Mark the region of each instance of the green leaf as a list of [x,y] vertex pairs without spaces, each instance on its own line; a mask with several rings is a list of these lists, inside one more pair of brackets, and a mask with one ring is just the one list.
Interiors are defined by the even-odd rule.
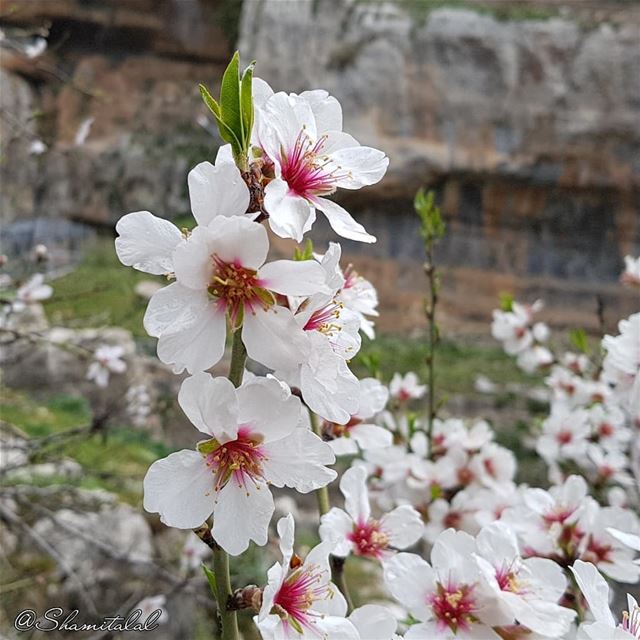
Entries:
[[252,95],[252,84],[253,72],[256,62],[254,60],[245,70],[242,75],[240,93],[240,99],[243,128],[244,133],[243,148],[245,152],[249,149],[252,129],[254,120],[254,111]]
[[228,127],[222,119],[220,106],[211,95],[204,85],[200,84],[199,86],[200,92],[204,102],[211,111],[216,119],[220,135],[224,141],[230,143],[235,150],[240,148],[240,142],[233,131]]
[[236,51],[233,56],[223,75],[221,84],[220,103],[220,113],[223,123],[232,131],[240,145],[235,151],[241,153],[245,150],[243,145],[245,138],[241,108],[240,91],[239,60],[239,53]]
[[513,310],[514,296],[510,293],[500,293],[500,309],[505,312],[510,312]]
[[421,234],[426,242],[430,243],[441,239],[444,235],[446,227],[442,217],[440,209],[434,203],[434,193],[430,191],[426,193],[423,188],[418,190],[414,199],[414,207],[421,221]]
[[588,354],[590,350],[588,339],[585,331],[581,328],[577,328],[570,331],[569,337],[571,342],[581,353]]
[[307,238],[306,240],[304,249],[300,249],[299,247],[296,247],[294,253],[294,261],[304,261],[313,259],[313,252],[314,248],[311,239]]
[[213,596],[217,599],[217,585],[216,580],[215,573],[208,568],[205,564],[201,564],[202,568],[204,572],[210,587]]

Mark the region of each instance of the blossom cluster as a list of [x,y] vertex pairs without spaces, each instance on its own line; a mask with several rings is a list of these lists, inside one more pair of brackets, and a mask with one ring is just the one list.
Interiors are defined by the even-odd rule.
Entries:
[[[144,480],[144,508],[172,527],[210,532],[212,553],[242,554],[251,544],[266,545],[275,508],[272,488],[286,487],[300,493],[321,492],[318,543],[302,558],[295,553],[295,522],[290,513],[277,522],[281,559],[268,570],[263,588],[252,585],[220,599],[225,576],[214,576],[223,627],[232,600],[254,610],[254,621],[265,640],[304,638],[391,640],[403,631],[406,638],[567,638],[574,634],[582,597],[572,581],[580,586],[598,624],[603,608],[591,595],[590,586],[604,575],[620,582],[637,583],[640,571],[635,558],[640,521],[629,505],[630,493],[606,505],[581,476],[558,470],[548,490],[516,483],[517,461],[486,420],[422,414],[415,409],[428,390],[415,373],[395,374],[388,384],[374,376],[358,380],[348,365],[361,348],[362,334],[373,339],[377,304],[376,289],[349,266],[341,268],[341,246],[333,241],[321,255],[308,246],[290,259],[268,260],[271,233],[301,242],[321,210],[338,236],[367,243],[376,240],[330,197],[338,189],[357,189],[380,181],[389,163],[383,152],[363,146],[343,130],[339,102],[325,91],[274,92],[263,80],[251,79],[252,67],[242,76],[238,110],[227,111],[203,91],[226,142],[213,163],[202,162],[188,174],[189,195],[196,226],[186,231],[146,211],[132,212],[118,221],[116,249],[122,263],[169,281],[151,297],[144,319],[145,330],[157,340],[158,358],[184,377],[177,402],[199,434],[194,446],[152,463]],[[548,463],[592,461],[598,474],[621,486],[640,475],[627,458],[639,384],[636,358],[639,314],[620,324],[620,336],[605,338],[606,359],[596,370],[580,353],[556,359],[548,345],[550,329],[534,317],[542,304],[527,306],[512,302],[494,314],[492,333],[527,372],[552,367],[547,383],[554,402],[536,445]],[[369,604],[351,611],[345,587],[339,583],[340,567],[353,555],[377,568],[396,607]],[[191,571],[205,557],[191,535],[183,551],[183,572]],[[336,480],[343,499],[341,506],[330,507],[325,487]],[[230,340],[232,344],[228,378],[216,375]],[[623,629],[637,639],[637,606]],[[222,81],[227,96],[231,94],[228,71]],[[609,608],[604,624],[616,630]],[[579,631],[589,637],[593,626],[583,625]]]

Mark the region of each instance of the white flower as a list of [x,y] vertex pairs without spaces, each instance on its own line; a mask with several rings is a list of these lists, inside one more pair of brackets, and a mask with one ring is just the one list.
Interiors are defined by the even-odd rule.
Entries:
[[160,595],[150,596],[146,597],[134,606],[131,613],[140,610],[141,614],[138,620],[141,624],[148,620],[148,624],[152,627],[153,623],[163,624],[168,621],[169,617],[165,607],[167,597],[161,594]]
[[572,410],[561,404],[552,405],[551,415],[543,422],[542,433],[536,442],[536,451],[548,462],[569,459],[579,461],[583,459],[586,453],[591,431],[588,419],[588,414],[585,410],[577,409]]
[[625,263],[625,269],[620,278],[621,282],[629,286],[640,286],[640,256],[636,258],[630,255],[624,257]]
[[440,497],[429,505],[427,521],[424,532],[424,536],[427,541],[433,544],[442,532],[451,528],[473,534],[477,533],[480,527],[475,516],[480,506],[478,498],[479,493],[472,489],[463,489],[454,495],[450,502]]
[[389,558],[393,553],[393,549],[404,549],[416,543],[423,533],[423,524],[420,514],[410,505],[402,505],[385,514],[378,520],[372,518],[366,482],[366,471],[362,466],[349,468],[343,475],[340,482],[340,489],[345,499],[345,510],[334,507],[322,517],[319,531],[322,541],[332,541],[335,545],[332,551],[333,555],[345,557],[352,553],[356,555],[383,561]]
[[597,441],[600,446],[609,451],[622,450],[628,445],[632,438],[632,430],[625,425],[626,421],[624,412],[615,404],[607,403],[609,404],[597,404],[589,409],[589,419],[592,429],[592,438]]
[[603,363],[603,376],[604,380],[615,386],[615,392],[629,410],[633,419],[640,419],[640,313],[636,313],[627,319],[620,321],[618,328],[620,333],[616,336],[606,335],[601,342],[606,353]]
[[401,640],[401,637],[395,633],[397,628],[397,620],[393,613],[386,607],[379,605],[371,604],[367,604],[357,608],[348,616],[348,620],[352,623],[358,632],[361,640]]
[[43,141],[39,139],[34,139],[30,144],[28,150],[30,155],[40,155],[46,152],[48,149],[47,145]]
[[606,451],[596,444],[590,444],[587,451],[588,458],[595,468],[597,475],[596,482],[606,484],[616,482],[620,484],[633,485],[633,480],[628,471],[629,465],[629,460],[627,456],[621,452],[616,450]]
[[337,188],[356,189],[377,183],[387,171],[388,159],[381,151],[362,146],[351,136],[342,132],[342,115],[339,103],[325,91],[308,91],[300,95],[280,93],[270,95],[256,110],[256,137],[263,154],[262,161],[268,164],[275,177],[266,185],[264,205],[270,215],[269,222],[272,229],[279,236],[293,238],[299,242],[315,221],[316,208],[324,213],[334,231],[342,237],[365,242],[375,242],[374,238],[341,207],[325,197],[334,193]]
[[181,572],[186,573],[191,570],[196,570],[200,569],[202,562],[212,554],[211,550],[195,533],[191,532],[187,536],[185,543],[181,551],[180,560]]
[[144,506],[147,511],[159,513],[163,522],[170,526],[186,529],[198,527],[213,513],[214,517],[212,532],[214,538],[229,554],[238,555],[247,549],[250,539],[260,545],[266,544],[268,525],[274,510],[269,484],[277,487],[288,486],[304,494],[325,485],[337,476],[334,471],[324,466],[335,461],[331,448],[306,428],[297,426],[300,416],[300,402],[274,378],[253,378],[236,389],[228,380],[201,373],[184,380],[177,400],[190,420],[209,439],[199,442],[196,451],[182,450],[154,463],[144,479]]
[[38,273],[33,275],[30,279],[17,290],[15,299],[12,303],[12,311],[19,312],[25,309],[27,305],[42,301],[51,297],[53,293],[53,289],[50,285],[44,284],[44,277],[42,273]]
[[401,373],[395,373],[390,383],[389,388],[391,397],[399,401],[404,402],[414,399],[420,399],[426,394],[426,386],[419,384],[418,376],[413,372],[409,372],[403,376]]
[[550,365],[554,362],[554,356],[547,348],[540,345],[535,345],[530,348],[524,350],[519,353],[516,360],[518,367],[527,373],[533,373]]
[[417,555],[405,553],[397,554],[384,565],[385,582],[394,597],[405,606],[420,623],[411,626],[404,637],[408,640],[418,640],[461,637],[488,640],[497,640],[501,637],[492,630],[492,626],[505,623],[506,619],[493,600],[486,597],[481,588],[479,569],[473,558],[475,547],[474,539],[466,533],[448,529],[438,537],[431,552],[431,565]]
[[122,358],[125,349],[121,346],[102,345],[95,350],[94,359],[90,364],[87,373],[86,378],[95,382],[98,387],[103,388],[107,388],[109,379],[111,373],[120,374],[124,373],[127,368],[126,362]]
[[323,424],[323,431],[329,439],[329,443],[336,455],[346,455],[358,453],[358,447],[362,450],[374,448],[389,447],[392,443],[392,433],[383,427],[372,423],[371,419],[385,407],[389,396],[387,388],[374,378],[367,378],[359,381],[360,390],[358,411],[344,424],[340,424],[327,421]]
[[309,552],[303,562],[297,561],[292,565],[294,538],[294,519],[289,515],[279,520],[277,527],[280,538],[281,563],[275,563],[268,571],[268,583],[264,589],[260,613],[253,618],[264,640],[292,640],[296,638],[323,638],[341,640],[361,640],[358,632],[352,623],[346,619],[347,605],[342,595],[331,581],[329,558],[332,543],[322,542]]
[[580,624],[578,640],[640,640],[640,608],[632,596],[628,595],[628,611],[623,616],[623,621],[620,625],[616,625],[615,619],[609,607],[609,586],[593,564],[577,560],[570,568],[595,620],[592,624],[588,622]]
[[517,462],[513,452],[497,444],[491,442],[484,445],[480,451],[472,458],[469,464],[469,468],[474,477],[474,481],[489,488],[493,488],[503,486],[513,480],[517,466]]
[[380,314],[377,312],[378,298],[377,292],[372,283],[361,276],[360,276],[350,264],[345,271],[344,276],[344,283],[339,293],[339,298],[347,308],[355,312],[358,316],[360,320],[360,328],[366,336],[371,339],[375,339],[374,322],[367,316],[376,317]]
[[121,262],[144,272],[155,274],[175,273],[176,281],[156,292],[151,298],[144,319],[145,330],[158,339],[158,356],[178,373],[186,368],[191,373],[209,368],[220,360],[224,352],[228,316],[233,328],[242,325],[242,338],[250,357],[272,369],[293,365],[309,357],[310,344],[288,309],[277,304],[276,295],[308,295],[323,290],[324,272],[315,261],[295,261],[281,260],[265,264],[269,246],[266,229],[243,216],[249,199],[248,190],[234,165],[224,164],[219,167],[197,167],[190,174],[190,190],[194,215],[200,224],[185,240],[174,225],[147,212],[136,212],[123,217],[115,227],[120,236],[116,241],[116,249]]
[[566,588],[566,580],[562,568],[551,560],[540,558],[522,559],[515,534],[505,523],[496,522],[483,528],[476,537],[476,561],[486,583],[506,615],[528,628],[532,631],[546,637],[562,637],[568,633],[572,621],[575,616],[575,611],[556,605],[557,601],[563,596]]

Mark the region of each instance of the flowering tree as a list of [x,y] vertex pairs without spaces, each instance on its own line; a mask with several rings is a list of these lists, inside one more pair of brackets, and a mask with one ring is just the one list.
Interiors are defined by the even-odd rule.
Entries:
[[[265,222],[276,235],[301,242],[321,210],[338,236],[367,243],[376,240],[330,197],[339,189],[358,189],[382,180],[389,162],[383,152],[363,146],[342,129],[342,111],[336,99],[321,90],[292,94],[276,92],[253,75],[253,64],[240,73],[237,53],[223,76],[219,102],[202,86],[201,91],[225,142],[214,163],[202,162],[188,174],[191,207],[197,226],[189,233],[145,211],[126,214],[117,225],[116,251],[122,262],[146,273],[166,276],[169,283],[152,296],[143,321],[148,334],[158,338],[158,357],[177,373],[188,372],[178,395],[179,405],[201,435],[193,449],[176,452],[152,464],[144,481],[144,506],[169,526],[193,530],[213,552],[213,570],[204,567],[217,603],[223,640],[238,638],[237,610],[250,609],[263,639],[308,638],[389,639],[397,637],[398,620],[394,609],[372,604],[353,610],[343,568],[351,554],[381,566],[389,596],[397,599],[406,638],[566,638],[585,617],[585,604],[599,621],[600,608],[585,590],[580,567],[587,562],[612,579],[637,583],[640,567],[632,562],[640,526],[629,495],[603,505],[603,495],[591,496],[582,475],[553,472],[550,491],[514,484],[517,462],[512,452],[496,443],[488,422],[445,418],[436,391],[438,272],[434,265],[434,247],[446,229],[432,197],[421,192],[416,199],[427,256],[428,379],[423,385],[415,374],[395,375],[389,387],[374,377],[358,380],[348,365],[361,346],[361,332],[373,339],[377,300],[374,287],[351,269],[340,268],[341,246],[333,242],[322,256],[308,243],[292,259],[267,262],[269,243]],[[631,470],[621,450],[629,446],[630,421],[638,419],[638,314],[620,324],[621,335],[602,341],[608,355],[589,380],[575,380],[587,367],[586,354],[570,354],[561,366],[546,345],[550,330],[533,320],[537,307],[510,302],[494,315],[493,333],[526,372],[554,365],[548,386],[566,401],[552,407],[535,448],[552,466],[565,460],[593,465],[594,489],[600,480],[622,486],[639,471]],[[251,542],[265,546],[275,508],[270,486],[317,493],[320,542],[303,559],[295,554],[294,518],[289,514],[277,523],[282,559],[269,569],[263,587],[230,584],[229,557],[244,553]],[[335,456],[351,456],[351,465],[338,481],[345,507],[331,506],[327,486],[336,479]],[[208,372],[223,359],[227,338],[231,338],[231,358],[226,379]],[[247,357],[270,372],[260,377],[246,370]],[[112,363],[92,373],[98,381],[105,367],[115,370],[118,354],[102,353]],[[426,395],[426,417],[415,410],[416,402]]]

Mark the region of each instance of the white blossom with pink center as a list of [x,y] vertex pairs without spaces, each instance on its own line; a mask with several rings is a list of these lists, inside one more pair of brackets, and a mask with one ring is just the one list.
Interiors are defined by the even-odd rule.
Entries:
[[53,293],[53,288],[49,285],[44,283],[44,274],[38,273],[32,276],[28,281],[18,288],[15,299],[12,301],[11,306],[12,311],[18,313],[24,310],[28,305],[43,301],[51,297]]
[[359,406],[357,412],[344,424],[327,421],[322,425],[323,432],[336,455],[350,455],[357,454],[359,449],[364,450],[375,448],[385,448],[392,445],[392,433],[384,427],[374,424],[372,420],[386,405],[389,395],[387,388],[375,378],[366,378],[359,381]]
[[117,345],[100,345],[94,353],[94,359],[90,364],[87,373],[86,378],[94,382],[99,388],[107,388],[111,373],[120,374],[124,373],[127,368],[127,364],[122,358],[124,354],[124,347]]
[[511,625],[517,622],[543,637],[563,637],[568,633],[575,614],[574,610],[561,607],[557,603],[566,590],[567,582],[562,568],[554,561],[543,558],[531,558],[525,559],[521,557],[516,536],[512,529],[503,522],[495,522],[483,528],[476,537],[476,552],[475,559],[480,569],[482,577],[486,585],[498,602],[501,609],[508,620],[505,624]]
[[[199,196],[199,190],[191,188],[193,211],[200,225],[185,237],[170,223],[147,212],[136,212],[123,217],[115,228],[121,236],[115,241],[118,255],[123,263],[152,274],[174,274],[177,281],[155,292],[150,301],[144,319],[145,328],[150,335],[158,338],[158,356],[178,373],[186,369],[191,373],[208,369],[220,360],[224,352],[228,320],[235,331],[242,325],[242,338],[250,357],[273,369],[303,362],[309,355],[309,342],[288,308],[277,304],[277,294],[296,296],[311,295],[324,289],[324,272],[315,261],[298,261],[280,260],[265,264],[269,246],[266,229],[244,216],[249,199],[248,190],[234,165],[221,164],[210,177],[209,190],[220,195],[217,200]],[[191,173],[190,185],[196,184]]]
[[237,555],[247,549],[250,539],[260,546],[266,544],[268,525],[275,508],[269,485],[293,488],[304,494],[328,484],[337,474],[325,466],[336,461],[330,447],[305,427],[298,426],[300,417],[300,401],[274,378],[253,378],[235,389],[230,381],[201,372],[185,380],[180,390],[178,400],[184,412],[197,429],[209,438],[197,444],[197,450],[181,450],[152,464],[144,480],[144,506],[147,511],[159,513],[163,522],[169,526],[185,529],[199,527],[213,513],[212,534],[217,543],[230,554]]
[[420,515],[411,505],[402,505],[385,514],[379,519],[372,518],[366,481],[366,470],[361,466],[349,468],[343,475],[340,482],[340,489],[345,499],[345,509],[333,508],[321,518],[319,533],[322,541],[332,541],[335,546],[332,551],[333,555],[344,557],[352,554],[381,561],[387,560],[398,549],[404,549],[414,544],[420,539],[424,526]]
[[497,640],[501,637],[491,627],[504,623],[505,615],[500,609],[495,598],[482,587],[479,568],[474,560],[475,544],[474,539],[464,532],[447,529],[437,538],[431,552],[431,565],[415,554],[403,553],[397,554],[384,565],[385,582],[394,597],[407,608],[418,623],[409,627],[404,637],[408,640],[445,639],[460,637],[481,640]]
[[389,389],[391,397],[401,402],[422,398],[426,392],[426,385],[419,384],[418,375],[413,372],[407,372],[404,376],[399,373],[395,373],[389,385]]
[[300,241],[315,221],[317,208],[324,213],[334,231],[342,237],[365,242],[375,242],[374,238],[343,208],[326,197],[340,188],[352,190],[377,183],[385,174],[389,160],[382,151],[360,145],[352,136],[342,132],[342,112],[337,100],[324,91],[316,90],[297,94],[275,93],[256,105],[256,134],[253,141],[261,148],[263,161],[274,176],[265,189],[265,208],[270,214],[269,223],[275,234]]
[[281,562],[273,565],[267,573],[268,582],[264,589],[260,613],[253,618],[264,640],[291,640],[297,638],[305,638],[321,640],[359,640],[360,636],[353,624],[346,619],[347,603],[342,595],[331,581],[329,558],[331,543],[323,542],[312,549],[303,561],[294,556],[294,518],[289,515],[279,520],[277,527],[280,540]]
[[359,316],[360,322],[360,329],[369,339],[375,339],[374,323],[369,317],[376,317],[380,314],[377,310],[378,302],[378,296],[377,291],[371,282],[359,274],[350,263],[344,271],[345,282],[339,293],[339,298],[347,308],[353,311]]
[[591,432],[589,421],[589,415],[585,409],[572,409],[563,404],[553,404],[550,416],[542,423],[542,432],[536,443],[536,450],[549,464],[555,461],[570,460],[580,462],[585,460]]
[[570,568],[581,591],[587,603],[594,620],[581,623],[577,636],[578,640],[640,640],[640,608],[635,599],[631,595],[627,595],[628,610],[623,613],[622,621],[617,625],[609,604],[609,586],[592,563],[577,560]]

